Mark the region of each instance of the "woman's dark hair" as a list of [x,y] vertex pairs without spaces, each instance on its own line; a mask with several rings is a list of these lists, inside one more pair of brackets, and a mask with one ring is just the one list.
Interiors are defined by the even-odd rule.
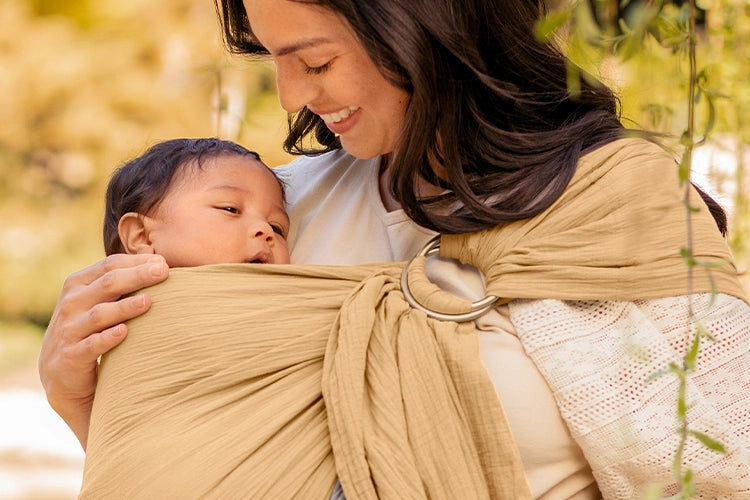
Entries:
[[214,138],[201,138],[195,139],[181,138],[166,141],[153,145],[142,155],[124,164],[113,173],[107,188],[105,202],[105,215],[103,229],[104,246],[106,254],[121,253],[125,251],[118,234],[119,219],[128,212],[134,212],[145,215],[157,206],[167,192],[177,171],[184,166],[191,165],[201,169],[205,161],[224,155],[248,156],[261,162],[259,155],[233,142]]
[[[618,99],[611,90],[574,66],[555,46],[537,41],[533,26],[546,11],[542,0],[295,0],[320,5],[342,16],[350,23],[375,65],[392,84],[409,92],[411,96],[399,142],[388,159],[391,172],[391,191],[409,216],[420,225],[446,234],[471,232],[536,215],[548,207],[569,184],[582,154],[623,136]],[[289,118],[289,134],[283,146],[292,154],[316,154],[342,147],[320,118],[305,108]],[[234,53],[262,55],[268,53],[253,35],[242,0],[215,0],[226,46]],[[419,176],[448,191],[438,197],[426,197],[415,191],[415,179]],[[580,81],[580,91],[572,94],[567,83],[571,74]],[[311,135],[322,147],[315,149],[304,147]],[[442,173],[439,178],[431,166],[437,166]]]

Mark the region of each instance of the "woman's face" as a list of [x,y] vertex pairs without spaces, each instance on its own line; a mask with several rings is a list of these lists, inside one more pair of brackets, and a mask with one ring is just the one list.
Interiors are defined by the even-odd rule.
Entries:
[[318,5],[287,0],[243,0],[253,33],[258,40],[272,55],[277,69],[277,83],[281,105],[288,113],[295,113],[305,107],[322,118],[330,130],[339,135],[343,148],[356,157],[369,158],[392,151],[399,133],[410,94],[388,82],[377,69],[348,23],[335,13]]

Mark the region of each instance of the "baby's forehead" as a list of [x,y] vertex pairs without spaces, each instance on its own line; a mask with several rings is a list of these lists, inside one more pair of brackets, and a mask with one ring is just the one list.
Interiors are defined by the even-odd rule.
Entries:
[[191,159],[180,166],[173,179],[173,184],[185,182],[200,182],[203,174],[223,167],[230,168],[239,168],[243,178],[256,179],[267,179],[279,188],[282,201],[285,197],[285,186],[282,180],[264,163],[256,156],[248,154],[238,154],[230,152],[223,152],[219,154]]
[[220,151],[218,152],[209,152],[201,154],[188,160],[185,164],[193,167],[202,168],[210,167],[212,165],[219,165],[238,162],[238,161],[252,165],[262,166],[267,169],[269,168],[261,160],[257,154],[250,152],[242,153],[234,151]]
[[186,178],[197,176],[211,169],[219,167],[228,167],[240,165],[247,168],[248,174],[257,175],[270,175],[276,177],[272,170],[257,157],[249,154],[241,154],[229,152],[223,152],[218,154],[206,155],[190,159],[179,166],[178,170],[175,174]]

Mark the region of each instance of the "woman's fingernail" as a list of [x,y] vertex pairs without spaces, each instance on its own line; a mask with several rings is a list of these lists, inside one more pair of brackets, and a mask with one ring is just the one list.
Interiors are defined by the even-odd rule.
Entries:
[[150,268],[150,272],[152,276],[157,277],[162,276],[164,272],[165,267],[163,262],[160,262],[162,263],[152,265]]

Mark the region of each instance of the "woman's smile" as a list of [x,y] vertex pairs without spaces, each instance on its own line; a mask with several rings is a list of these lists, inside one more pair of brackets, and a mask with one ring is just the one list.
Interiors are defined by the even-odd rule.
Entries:
[[360,108],[356,106],[350,106],[347,108],[345,108],[337,112],[329,113],[316,113],[328,124],[333,123],[337,123],[347,118]]
[[370,158],[392,152],[395,147],[411,94],[389,82],[375,65],[347,22],[331,11],[319,5],[303,2],[271,0],[245,0],[247,15],[254,35],[274,59],[277,71],[278,94],[282,106],[288,113],[296,113],[305,107],[320,117],[331,131],[340,136],[342,147],[355,157]]
[[324,121],[329,130],[336,134],[344,134],[353,128],[357,123],[359,115],[359,108],[355,106],[351,106],[338,112],[327,114],[319,114],[320,118]]

